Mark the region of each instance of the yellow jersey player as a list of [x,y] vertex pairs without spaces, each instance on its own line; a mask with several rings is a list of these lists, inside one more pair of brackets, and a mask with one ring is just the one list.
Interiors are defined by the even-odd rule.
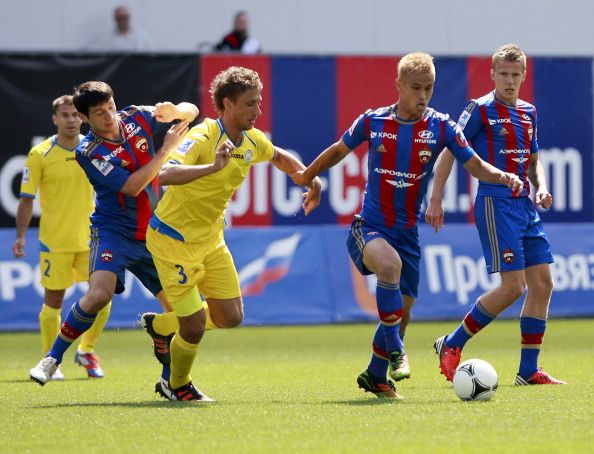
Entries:
[[[168,188],[154,213],[147,231],[147,246],[152,255],[167,298],[172,305],[177,319],[167,314],[143,314],[144,325],[151,336],[165,336],[179,328],[171,341],[171,373],[169,381],[161,377],[156,386],[156,391],[169,400],[212,401],[192,385],[190,373],[202,337],[206,329],[237,327],[243,320],[243,306],[238,276],[233,260],[224,240],[224,211],[233,195],[245,179],[252,165],[267,161],[288,175],[306,167],[288,152],[273,145],[264,133],[253,127],[260,114],[262,84],[257,72],[243,67],[231,67],[216,75],[209,89],[220,118],[207,119],[189,131],[161,170],[158,181]],[[313,179],[304,195],[303,211],[308,214],[319,204],[321,184],[319,179]]]
[[[41,211],[39,230],[40,269],[41,283],[44,289],[44,301],[39,315],[42,350],[44,354],[49,351],[53,341],[59,332],[61,324],[61,310],[66,289],[75,283],[89,280],[89,219],[94,207],[94,190],[75,159],[75,150],[82,138],[80,134],[81,121],[74,106],[72,96],[65,95],[53,100],[53,122],[57,129],[57,133],[31,149],[25,163],[16,217],[17,237],[13,245],[13,255],[18,258],[25,256],[25,235],[32,219],[33,201],[39,191]],[[84,367],[89,377],[102,378],[103,374],[98,358],[94,353],[94,347],[108,319],[111,305],[107,305],[99,314],[92,327],[82,338],[75,356],[75,362]],[[52,379],[64,379],[59,367],[52,376]]]

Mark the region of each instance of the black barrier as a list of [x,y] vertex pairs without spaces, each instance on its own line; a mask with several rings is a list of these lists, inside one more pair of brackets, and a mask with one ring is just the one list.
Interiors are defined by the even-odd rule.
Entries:
[[11,159],[18,155],[26,155],[35,137],[46,137],[56,132],[51,117],[52,113],[51,102],[60,95],[72,93],[74,86],[87,80],[100,80],[109,83],[114,90],[116,103],[119,108],[132,104],[152,105],[160,101],[168,100],[174,102],[189,101],[199,105],[199,58],[195,55],[135,55],[23,54],[0,55],[0,104],[4,112],[0,124],[0,210],[0,227],[14,227],[14,215],[21,177],[22,159]]

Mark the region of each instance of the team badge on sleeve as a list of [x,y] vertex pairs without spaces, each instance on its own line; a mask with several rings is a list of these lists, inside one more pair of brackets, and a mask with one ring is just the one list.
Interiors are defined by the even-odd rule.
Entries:
[[30,172],[28,167],[24,167],[22,177],[22,183],[28,183],[29,181],[30,176]]
[[187,153],[195,143],[194,141],[190,139],[186,139],[177,147],[176,152],[183,155],[186,155]]
[[105,176],[107,176],[114,168],[114,166],[108,162],[97,158],[92,158],[91,161],[92,165],[97,168],[100,173]]
[[457,125],[461,128],[459,129],[464,129],[467,123],[471,116],[472,112],[476,105],[475,101],[471,101],[467,106],[460,116]]

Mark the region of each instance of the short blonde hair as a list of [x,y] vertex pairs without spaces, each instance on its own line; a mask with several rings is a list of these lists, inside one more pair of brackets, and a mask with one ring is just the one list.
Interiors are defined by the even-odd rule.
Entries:
[[405,76],[413,74],[419,74],[430,73],[435,76],[436,72],[432,56],[427,53],[421,52],[414,52],[406,55],[399,61],[397,69],[397,76],[399,79]]
[[494,53],[492,57],[492,69],[495,69],[498,62],[500,61],[504,61],[521,63],[524,70],[526,69],[526,56],[519,46],[516,44],[510,43],[499,47]]

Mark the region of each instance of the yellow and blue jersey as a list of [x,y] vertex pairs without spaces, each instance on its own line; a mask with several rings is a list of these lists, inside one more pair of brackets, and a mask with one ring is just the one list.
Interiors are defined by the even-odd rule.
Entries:
[[57,136],[52,136],[31,149],[26,159],[20,191],[20,197],[35,198],[39,191],[41,214],[39,230],[40,250],[48,252],[72,252],[89,250],[89,233],[90,217],[94,207],[94,194],[93,189],[84,172],[75,160],[75,149],[67,149],[60,146],[57,142]]
[[[271,160],[274,156],[274,146],[262,131],[254,128],[243,132],[241,143],[234,148],[230,160],[223,169],[185,184],[168,186],[151,220],[151,226],[160,232],[182,241],[194,243],[204,241],[218,234],[224,226],[224,212],[232,196],[245,180],[252,165],[256,163]],[[223,142],[229,138],[220,119],[205,119],[202,123],[191,129],[186,135],[179,146],[169,157],[169,163],[187,165],[202,165],[214,163],[216,151]]]

